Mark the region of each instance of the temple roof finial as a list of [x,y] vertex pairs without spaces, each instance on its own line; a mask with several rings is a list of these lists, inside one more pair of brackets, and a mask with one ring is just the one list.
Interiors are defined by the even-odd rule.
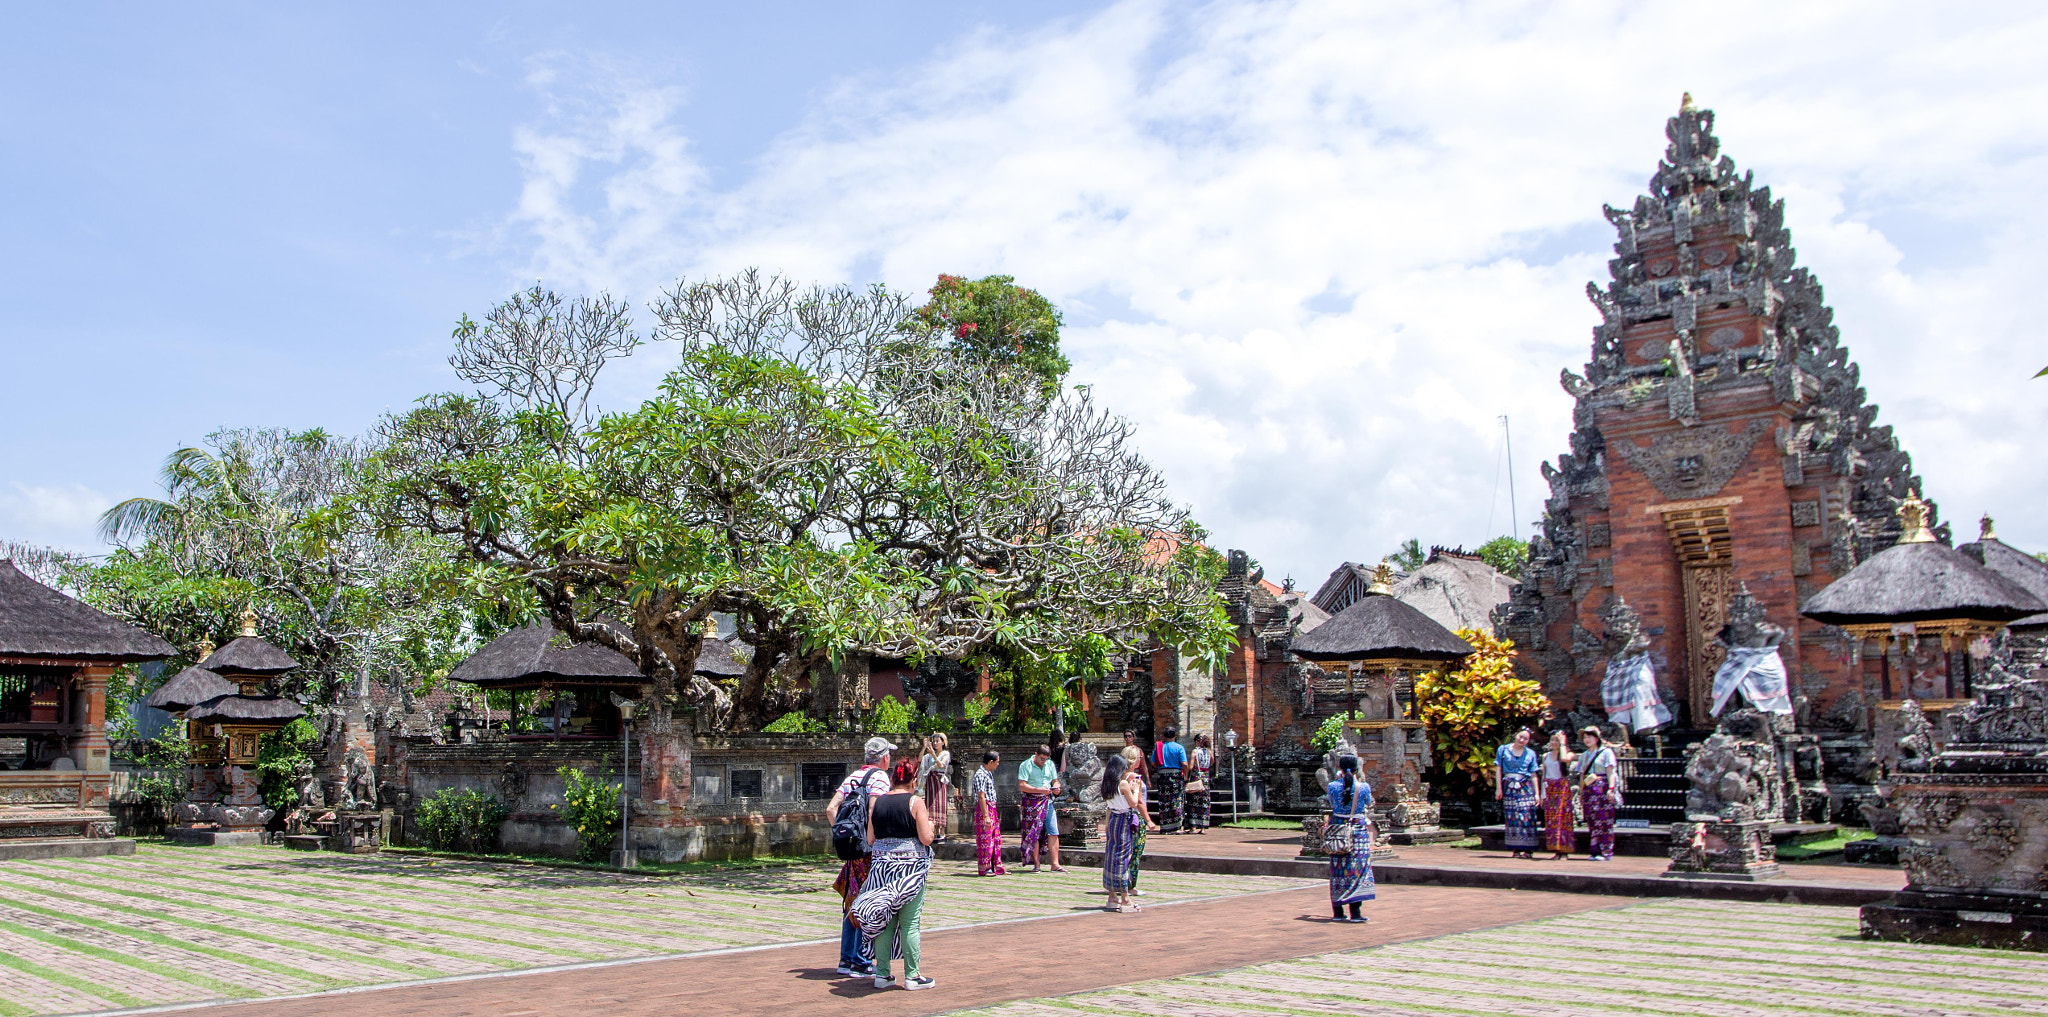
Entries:
[[1908,497],[1901,502],[1898,513],[1902,526],[1902,532],[1898,542],[1902,544],[1925,542],[1933,542],[1935,538],[1927,526],[1927,505],[1919,496],[1918,491],[1909,491]]
[[1994,520],[1986,513],[1980,519],[1980,540],[1993,540],[1997,539],[1995,531]]
[[1694,111],[1695,107],[1692,97],[1689,91],[1682,93],[1680,109],[1681,114]]
[[1392,569],[1389,561],[1383,558],[1374,572],[1373,579],[1367,591],[1368,595],[1391,595]]

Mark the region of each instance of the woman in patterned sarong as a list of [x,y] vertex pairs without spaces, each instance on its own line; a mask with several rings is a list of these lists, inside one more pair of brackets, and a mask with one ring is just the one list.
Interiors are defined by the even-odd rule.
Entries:
[[[1127,773],[1132,775],[1137,784],[1136,799],[1142,803],[1149,795],[1150,785],[1147,779],[1144,753],[1133,744],[1122,749],[1121,756],[1125,761]],[[1158,830],[1158,825],[1141,823],[1135,826],[1133,838],[1131,874],[1131,894],[1142,896],[1144,891],[1137,889],[1138,874],[1145,848],[1148,830]]]
[[1521,727],[1514,735],[1512,742],[1498,747],[1492,769],[1496,798],[1502,805],[1506,845],[1516,858],[1531,859],[1540,842],[1539,820],[1542,792],[1537,780],[1540,756],[1530,745],[1534,734],[1528,727]]
[[1185,795],[1187,828],[1196,833],[1206,834],[1211,818],[1210,782],[1213,778],[1214,758],[1209,734],[1196,734],[1195,747],[1190,756],[1190,767]]
[[1354,826],[1353,850],[1350,854],[1329,856],[1329,886],[1333,921],[1363,923],[1370,920],[1361,914],[1361,902],[1376,898],[1376,888],[1370,860],[1373,840],[1370,813],[1373,797],[1370,784],[1357,778],[1359,759],[1353,755],[1344,755],[1337,760],[1342,779],[1331,781],[1327,787],[1327,796],[1331,811],[1330,824]]
[[1127,912],[1139,910],[1133,899],[1139,862],[1138,839],[1148,827],[1154,828],[1146,811],[1143,786],[1120,754],[1107,759],[1100,786],[1107,810],[1105,816],[1105,845],[1103,851],[1103,883],[1108,899],[1105,910]]
[[1552,733],[1543,761],[1542,803],[1545,847],[1553,852],[1552,860],[1564,860],[1575,849],[1576,825],[1573,803],[1573,790],[1570,778],[1572,764],[1577,757],[1570,749],[1566,732],[1560,729]]
[[969,796],[973,810],[978,876],[994,876],[1007,874],[1001,863],[1002,848],[996,788],[992,774],[1000,762],[1000,756],[995,750],[986,750],[980,767],[976,768],[970,782]]
[[1607,746],[1599,729],[1589,725],[1580,731],[1586,752],[1581,754],[1575,769],[1581,791],[1581,802],[1589,832],[1589,854],[1593,861],[1611,861],[1615,847],[1615,821],[1622,794],[1617,756],[1612,748]]
[[946,734],[935,733],[924,739],[924,752],[920,761],[920,776],[921,790],[938,833],[938,840],[944,841],[950,812],[951,774],[952,761]]

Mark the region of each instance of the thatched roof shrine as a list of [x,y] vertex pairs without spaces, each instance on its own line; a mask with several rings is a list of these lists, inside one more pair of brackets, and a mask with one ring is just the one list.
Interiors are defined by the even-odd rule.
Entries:
[[279,647],[253,634],[255,620],[252,615],[246,618],[243,634],[208,656],[199,666],[217,674],[256,675],[271,676],[281,674],[297,666],[297,661]]
[[[2043,602],[2048,604],[2048,563],[2004,543],[1996,537],[1991,520],[1988,516],[1981,521],[1982,531],[1979,541],[1963,545],[1957,550],[2025,588]],[[2048,628],[2048,611],[2017,619],[2009,624],[2014,629]]]
[[1848,626],[1951,620],[2006,623],[2048,610],[2048,604],[2021,584],[1965,554],[1937,542],[1924,524],[1924,506],[1917,498],[1908,498],[1900,510],[1905,532],[1897,544],[1876,553],[1806,601],[1800,614],[1827,624]]
[[144,705],[173,713],[186,710],[217,697],[237,693],[238,686],[204,667],[195,665],[179,672],[144,699]]
[[0,560],[0,657],[60,659],[118,663],[153,661],[174,655],[174,649],[162,639],[44,585],[22,573],[11,560]]
[[1470,644],[1422,612],[1389,594],[1386,582],[1390,571],[1384,567],[1366,596],[1294,641],[1288,650],[1305,659],[1323,661],[1397,660],[1410,661],[1455,661],[1475,652]]
[[[517,628],[498,636],[449,672],[448,679],[491,688],[520,689],[575,686],[636,687],[647,682],[634,661],[612,649],[596,643],[578,643],[559,633],[550,623],[542,622]],[[713,677],[733,677],[743,674],[747,665],[727,640],[706,636],[694,665],[695,673]],[[623,631],[618,622],[601,618],[598,623]]]
[[237,692],[216,697],[189,709],[185,715],[187,721],[204,722],[266,722],[287,721],[303,716],[306,712],[301,705],[284,697],[269,695],[247,695]]

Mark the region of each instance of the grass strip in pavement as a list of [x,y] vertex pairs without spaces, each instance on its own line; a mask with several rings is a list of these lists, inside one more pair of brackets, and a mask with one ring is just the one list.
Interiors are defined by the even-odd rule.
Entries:
[[[377,901],[373,898],[342,900],[326,896],[320,902],[329,906],[346,906],[369,913],[349,916],[395,928],[402,928],[488,942],[505,942],[480,935],[473,936],[444,927],[425,927],[384,920],[381,916],[388,913],[422,918],[437,917],[448,923],[492,929],[516,930],[534,936],[613,944],[628,949],[640,948],[645,945],[629,939],[616,939],[574,931],[560,931],[509,922],[499,922],[457,915],[448,915]],[[158,885],[185,893],[270,907],[290,906],[279,902],[221,889],[219,883],[187,872],[172,871],[156,873]],[[562,923],[612,931],[618,931],[618,924],[536,914],[515,908],[500,908],[465,901],[465,907],[497,914],[542,917]],[[549,944],[513,943],[531,949],[554,950]],[[680,935],[674,938],[720,942],[702,936]],[[291,898],[289,890],[274,890],[274,895]],[[608,955],[583,954],[588,960]],[[294,903],[302,905],[307,901],[300,899]],[[284,883],[275,879],[266,882]]]
[[144,971],[154,975],[225,995],[244,996],[259,994],[257,990],[202,975],[181,971],[169,965],[122,953],[115,950],[0,918],[0,930],[73,952]]
[[[141,1006],[148,1002],[119,991],[104,987],[61,971],[49,968],[13,954],[0,951],[0,966],[5,966],[23,974],[125,1007]],[[24,1009],[20,1013],[30,1013],[35,1012]]]
[[[222,908],[170,897],[74,879],[59,879],[52,877],[52,881],[89,888],[101,892],[155,901],[166,905],[213,912],[272,925],[295,927],[330,935],[342,935],[328,925]],[[351,930],[344,936],[409,950],[471,961],[499,968],[519,965],[523,962],[472,954],[450,948],[430,946]],[[553,958],[548,952],[527,945],[485,936],[462,936],[449,934],[434,928],[394,922],[364,923],[455,939],[465,939],[514,947]],[[606,959],[601,955],[562,951],[567,954],[585,959]]]
[[[283,963],[220,948],[178,939],[148,930],[39,906],[16,900],[9,900],[7,906],[101,930],[233,963],[275,975],[306,981],[319,988],[333,988],[357,983],[350,980],[315,973]],[[163,916],[151,915],[160,920],[171,920]]]
[[[47,889],[36,889],[36,893],[46,897],[73,901],[114,912],[134,915],[185,927],[201,929],[232,937],[286,947],[334,959],[355,962],[421,978],[439,977],[449,972],[336,948],[249,931],[112,902],[96,901],[86,896]],[[281,922],[279,924],[295,925],[331,934],[333,930],[307,923]],[[491,960],[484,960],[495,970],[508,966]],[[71,919],[83,923],[93,920],[67,915]],[[410,947],[394,941],[384,941],[387,945]],[[353,938],[377,940],[378,937],[358,935]],[[142,894],[127,891],[128,896],[149,897]],[[27,908],[18,901],[10,901],[13,906]],[[132,927],[116,925],[115,928],[128,929]]]

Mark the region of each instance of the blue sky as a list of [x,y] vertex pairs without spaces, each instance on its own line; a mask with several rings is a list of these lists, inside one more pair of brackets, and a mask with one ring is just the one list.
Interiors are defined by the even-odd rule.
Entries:
[[[1996,514],[2006,540],[2046,548],[2048,382],[2025,383],[2048,357],[2030,301],[2048,264],[2040,183],[2048,166],[2048,25],[2031,5],[1775,4],[1728,0],[1709,18],[1676,6],[1607,3],[1287,3],[696,5],[13,6],[0,16],[1,347],[11,368],[0,453],[0,537],[93,549],[91,518],[117,498],[149,493],[163,455],[221,426],[272,425],[360,431],[385,411],[456,383],[444,362],[451,321],[537,279],[569,292],[603,288],[642,304],[675,278],[758,265],[810,280],[925,288],[937,272],[1010,272],[1066,307],[1075,376],[1139,425],[1141,443],[1221,541],[1311,583],[1339,561],[1379,556],[1404,537],[1470,545],[1505,525],[1496,417],[1513,416],[1522,520],[1539,512],[1538,458],[1562,451],[1571,407],[1555,376],[1583,361],[1594,316],[1581,293],[1609,256],[1600,204],[1630,204],[1654,168],[1680,91],[1717,110],[1726,152],[1784,198],[1803,262],[1822,279],[1884,422],[1895,425],[1948,517]],[[663,366],[652,349],[617,371],[604,395],[614,406],[639,398]]]

